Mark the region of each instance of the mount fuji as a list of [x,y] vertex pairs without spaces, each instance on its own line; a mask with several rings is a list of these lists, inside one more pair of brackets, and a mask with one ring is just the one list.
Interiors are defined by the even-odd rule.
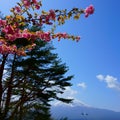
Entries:
[[120,112],[116,112],[111,110],[101,109],[92,107],[83,103],[78,100],[75,100],[74,102],[70,104],[66,104],[61,102],[56,102],[53,106],[52,104],[51,111],[52,117],[56,119],[54,120],[60,120],[62,118],[67,118],[69,120],[120,120]]

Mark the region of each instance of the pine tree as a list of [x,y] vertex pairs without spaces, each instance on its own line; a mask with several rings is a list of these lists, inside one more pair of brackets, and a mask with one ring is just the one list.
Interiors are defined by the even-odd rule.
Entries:
[[[37,46],[31,51],[27,51],[27,56],[23,57],[18,57],[16,61],[16,72],[14,77],[15,83],[16,88],[14,88],[14,95],[16,95],[22,98],[22,97],[28,100],[26,101],[24,101],[22,105],[18,110],[19,113],[24,112],[22,111],[27,110],[26,112],[27,114],[31,112],[32,112],[32,116],[34,116],[35,120],[37,120],[37,118],[40,120],[44,119],[47,120],[50,116],[48,111],[49,111],[50,106],[49,101],[56,99],[65,102],[69,102],[72,100],[70,99],[60,98],[58,95],[59,93],[62,94],[67,86],[71,86],[71,83],[69,82],[72,78],[74,76],[67,76],[66,78],[65,74],[68,70],[68,69],[65,64],[64,65],[58,57],[57,54],[51,52],[54,50],[54,49],[51,44],[38,40],[36,40],[36,42]],[[43,117],[41,119],[41,116],[45,116]],[[44,118],[47,116],[48,116],[48,118]],[[22,115],[21,113],[20,116]]]

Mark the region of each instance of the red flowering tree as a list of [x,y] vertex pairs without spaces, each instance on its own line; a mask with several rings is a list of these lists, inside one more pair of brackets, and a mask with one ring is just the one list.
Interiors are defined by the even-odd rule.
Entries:
[[[54,26],[58,25],[62,25],[66,22],[65,21],[73,17],[75,19],[79,19],[80,15],[83,14],[87,17],[92,14],[94,13],[94,7],[91,5],[88,7],[84,9],[73,8],[71,11],[63,10],[55,10],[43,11],[39,12],[41,14],[38,14],[37,10],[41,11],[40,10],[40,9],[42,5],[42,0],[20,0],[20,2],[16,4],[16,6],[12,8],[11,9],[11,14],[7,16],[3,19],[0,19],[0,55],[2,59],[0,61],[0,117],[2,113],[1,109],[2,107],[2,100],[4,91],[3,84],[3,76],[4,70],[8,56],[12,54],[14,57],[15,59],[17,55],[18,56],[25,56],[26,54],[26,50],[30,50],[36,46],[35,41],[37,39],[39,39],[43,41],[48,42],[52,40],[57,38],[58,40],[63,39],[71,39],[77,41],[81,40],[79,36],[70,35],[64,32],[62,33],[55,33],[54,31],[56,27]],[[9,84],[7,90],[7,97],[6,106],[10,101],[11,95],[12,85],[11,85],[13,77],[13,68],[12,68],[10,77],[8,83]],[[47,25],[51,26],[51,29],[47,30],[49,31],[45,31],[39,30],[34,32],[29,30],[28,26],[37,26],[41,27]],[[8,113],[7,108],[4,112],[4,116]],[[12,62],[12,66],[14,66],[14,59]]]
[[[10,53],[20,55],[25,55],[25,51],[26,49],[30,49],[35,46],[34,41],[35,40],[38,38],[39,38],[47,42],[51,41],[53,39],[58,38],[58,40],[63,39],[70,39],[78,41],[80,38],[81,37],[77,36],[70,35],[66,33],[54,33],[54,28],[50,29],[52,30],[44,31],[40,31],[32,32],[27,29],[23,29],[26,25],[27,24],[37,26],[49,25],[53,27],[54,25],[55,27],[55,23],[58,25],[64,24],[66,20],[71,19],[69,18],[74,17],[74,19],[79,19],[79,18],[81,14],[85,14],[85,17],[87,17],[94,12],[94,7],[91,5],[84,10],[84,9],[73,8],[72,10],[68,12],[65,8],[65,10],[49,10],[48,12],[44,11],[41,11],[41,14],[31,12],[31,11],[40,10],[42,4],[41,0],[20,0],[20,1],[16,6],[11,9],[11,15],[7,16],[6,16],[4,20],[0,20],[0,29],[1,33],[0,38],[0,54],[8,54]],[[24,38],[24,41],[30,43],[25,46],[20,46],[19,48],[19,43],[21,43],[23,42],[21,38]]]

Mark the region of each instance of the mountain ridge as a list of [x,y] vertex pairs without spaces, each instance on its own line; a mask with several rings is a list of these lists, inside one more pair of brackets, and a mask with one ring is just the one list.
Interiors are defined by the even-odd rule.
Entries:
[[65,117],[69,119],[67,120],[120,120],[120,112],[116,112],[111,110],[96,108],[92,107],[88,105],[77,103],[79,104],[75,103],[71,104],[60,103],[56,103],[58,104],[54,104],[51,108],[52,117],[56,119],[57,120],[59,120],[61,118],[65,118]]

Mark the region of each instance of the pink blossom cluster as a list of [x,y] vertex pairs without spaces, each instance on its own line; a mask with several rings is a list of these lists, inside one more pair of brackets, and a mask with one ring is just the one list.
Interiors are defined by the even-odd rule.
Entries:
[[34,35],[27,30],[28,29],[20,30],[17,26],[13,25],[14,26],[6,24],[6,21],[2,20],[0,20],[0,22],[1,32],[4,33],[4,38],[8,40],[6,41],[11,41],[11,42],[16,40],[18,38],[25,38],[29,40],[32,39],[36,39],[35,35]]
[[22,11],[21,7],[17,6],[16,5],[14,9],[13,7],[14,11],[14,12],[18,13],[22,12]]
[[[61,22],[64,23],[64,21],[73,16],[71,15],[74,14],[78,14],[78,16],[81,14],[85,14],[85,17],[87,17],[92,14],[94,13],[94,9],[93,5],[91,5],[84,10],[74,9],[72,11],[68,12],[65,11],[67,10],[49,10],[49,12],[42,11],[42,13],[40,14],[36,13],[32,14],[31,10],[37,9],[41,9],[40,8],[41,5],[42,7],[41,0],[19,0],[22,2],[18,3],[15,7],[11,9],[12,15],[6,16],[6,20],[1,20],[0,18],[0,34],[1,32],[0,39],[0,54],[7,54],[11,53],[13,54],[15,53],[19,55],[25,55],[25,50],[28,49],[30,50],[31,49],[35,46],[34,42],[37,38],[38,39],[48,42],[52,40],[57,38],[59,42],[61,38],[62,39],[70,39],[78,41],[80,40],[80,37],[67,34],[68,33],[54,33],[53,31],[49,32],[40,31],[32,32],[27,29],[20,29],[24,27],[25,27],[26,23],[31,25],[31,24],[36,26],[45,24],[47,25],[51,25],[54,23],[58,23],[58,26],[60,21],[58,18],[61,16]],[[22,41],[24,44],[26,45],[22,45]],[[18,39],[19,41],[19,42],[17,41]],[[19,44],[20,41],[20,46]],[[25,39],[25,43],[24,41]]]
[[33,44],[26,46],[26,48],[22,47],[21,48],[17,48],[17,46],[15,44],[11,45],[6,42],[5,41],[5,40],[0,39],[0,54],[5,55],[9,54],[13,54],[22,55],[22,56],[26,55],[25,51],[26,49],[30,50],[34,48],[34,47],[37,45],[33,43]]
[[66,39],[69,37],[67,33],[56,33],[56,34],[52,36],[52,39],[58,38],[58,41],[61,41],[59,40],[63,38]]
[[34,33],[29,31],[29,30],[26,29],[22,30],[21,30],[17,28],[18,29],[13,29],[13,27],[9,25],[10,26],[7,25],[6,27],[2,29],[2,31],[5,35],[5,38],[9,41],[13,42],[19,38],[24,38],[28,40],[29,41],[35,42],[33,41],[36,40],[38,38],[42,40],[47,41],[47,42],[51,40],[51,39],[50,35],[51,36],[50,32],[44,32],[38,31]]
[[37,3],[40,3],[36,0],[22,0],[23,3],[26,8],[30,8],[31,5],[34,5],[36,9],[40,9],[40,5]]
[[4,44],[0,44],[0,54],[9,54],[9,53],[13,54],[17,52],[17,47],[15,45],[11,46]]
[[[16,40],[18,38],[26,38],[28,40],[32,40],[34,43],[34,40],[38,38],[42,40],[47,41],[47,42],[51,40],[51,39],[58,38],[59,40],[63,38],[64,39],[70,38],[68,37],[70,36],[66,33],[57,33],[53,35],[49,32],[38,31],[34,33],[29,31],[30,30],[24,29],[25,30],[20,30],[18,27],[10,25],[4,24],[2,23],[7,23],[3,20],[0,21],[0,26],[2,26],[1,28],[3,29],[1,30],[4,34],[5,39],[7,39],[7,40],[12,42]],[[54,17],[52,12],[51,10],[50,15],[49,13],[51,19],[55,18]],[[77,37],[76,39],[78,39]]]
[[94,13],[94,7],[95,6],[92,5],[88,6],[85,10],[85,17],[87,17],[92,14]]
[[[2,29],[1,31],[5,34],[5,38],[10,41],[14,41],[18,38],[25,38],[29,40],[32,39],[30,40],[35,40],[36,38],[40,38],[42,40],[46,41],[50,41],[51,39],[58,38],[60,40],[62,38],[66,39],[70,36],[66,33],[57,33],[53,35],[52,36],[50,32],[36,31],[38,32],[34,33],[27,30],[28,29],[21,30],[17,27],[15,26],[4,24],[7,22],[4,20],[0,20],[0,25]],[[54,19],[55,15],[54,17],[54,12],[51,10],[49,14],[48,13],[49,19]],[[76,39],[78,40],[79,38],[77,37]]]
[[0,39],[0,54],[7,55],[8,54],[12,54],[25,55],[25,51],[21,50],[22,49],[17,49],[16,45],[10,45],[4,40],[6,39]]
[[53,35],[52,34],[52,39],[58,38],[58,42],[59,41],[62,39],[69,39],[76,40],[78,42],[80,40],[80,36],[70,36],[69,34],[65,33],[57,33]]
[[37,37],[42,40],[48,42],[51,40],[51,36],[50,32],[47,32],[37,31],[36,34]]
[[[9,41],[13,42],[13,45],[11,45],[7,42],[4,41],[6,40],[0,40],[0,54],[11,54],[9,53],[14,54],[16,53],[18,55],[25,55],[25,50],[23,50],[27,48],[28,49],[30,50],[35,46],[34,41],[34,39],[35,41],[37,37],[38,38],[44,41],[48,42],[52,39],[58,38],[58,41],[60,41],[60,39],[66,39],[71,37],[66,33],[57,33],[53,35],[49,32],[42,32],[38,31],[34,34],[28,32],[28,30],[24,30],[23,33],[20,34],[23,36],[18,35],[18,37],[16,34],[16,39],[15,38],[12,39],[12,37]],[[25,39],[30,40],[32,41],[31,45],[26,46],[26,48],[21,48],[17,48],[17,45],[14,43],[13,39],[15,39],[16,41],[17,39],[18,38],[27,38]],[[77,40],[79,39],[77,38],[76,38]],[[14,34],[13,37],[15,36]]]
[[[77,41],[81,38],[79,37],[75,37],[71,36],[66,33],[58,33],[54,34],[49,32],[45,32],[41,31],[31,32],[27,29],[22,30],[16,25],[11,25],[7,24],[6,20],[0,20],[0,22],[1,34],[2,32],[4,36],[1,36],[0,41],[0,54],[7,54],[11,53],[13,54],[15,53],[19,55],[25,55],[25,50],[23,49],[27,49],[26,48],[30,50],[31,49],[35,46],[34,42],[37,38],[47,42],[52,41],[50,40],[58,38],[58,41],[60,41],[60,39],[68,39],[66,38],[71,39],[69,38],[74,39],[78,40]],[[26,40],[30,41],[31,45],[26,45],[25,48],[18,48],[16,43],[15,45],[15,41],[20,38],[23,38],[23,41],[25,37],[25,41]],[[55,19],[55,16],[54,11],[51,10],[48,15],[49,17],[49,19]]]
[[6,20],[1,20],[0,18],[0,27],[2,27],[6,24]]
[[[21,0],[23,5],[26,9],[28,9],[32,6],[34,6],[37,10],[40,9],[40,5],[41,6],[39,2],[36,0]],[[14,12],[19,13],[23,12],[22,11],[22,6],[16,6],[13,8]]]
[[52,24],[51,20],[55,21],[54,20],[56,19],[56,15],[54,10],[50,9],[52,10],[49,10],[48,14],[45,15],[43,14],[39,17],[40,21],[41,26],[43,23],[50,25]]

